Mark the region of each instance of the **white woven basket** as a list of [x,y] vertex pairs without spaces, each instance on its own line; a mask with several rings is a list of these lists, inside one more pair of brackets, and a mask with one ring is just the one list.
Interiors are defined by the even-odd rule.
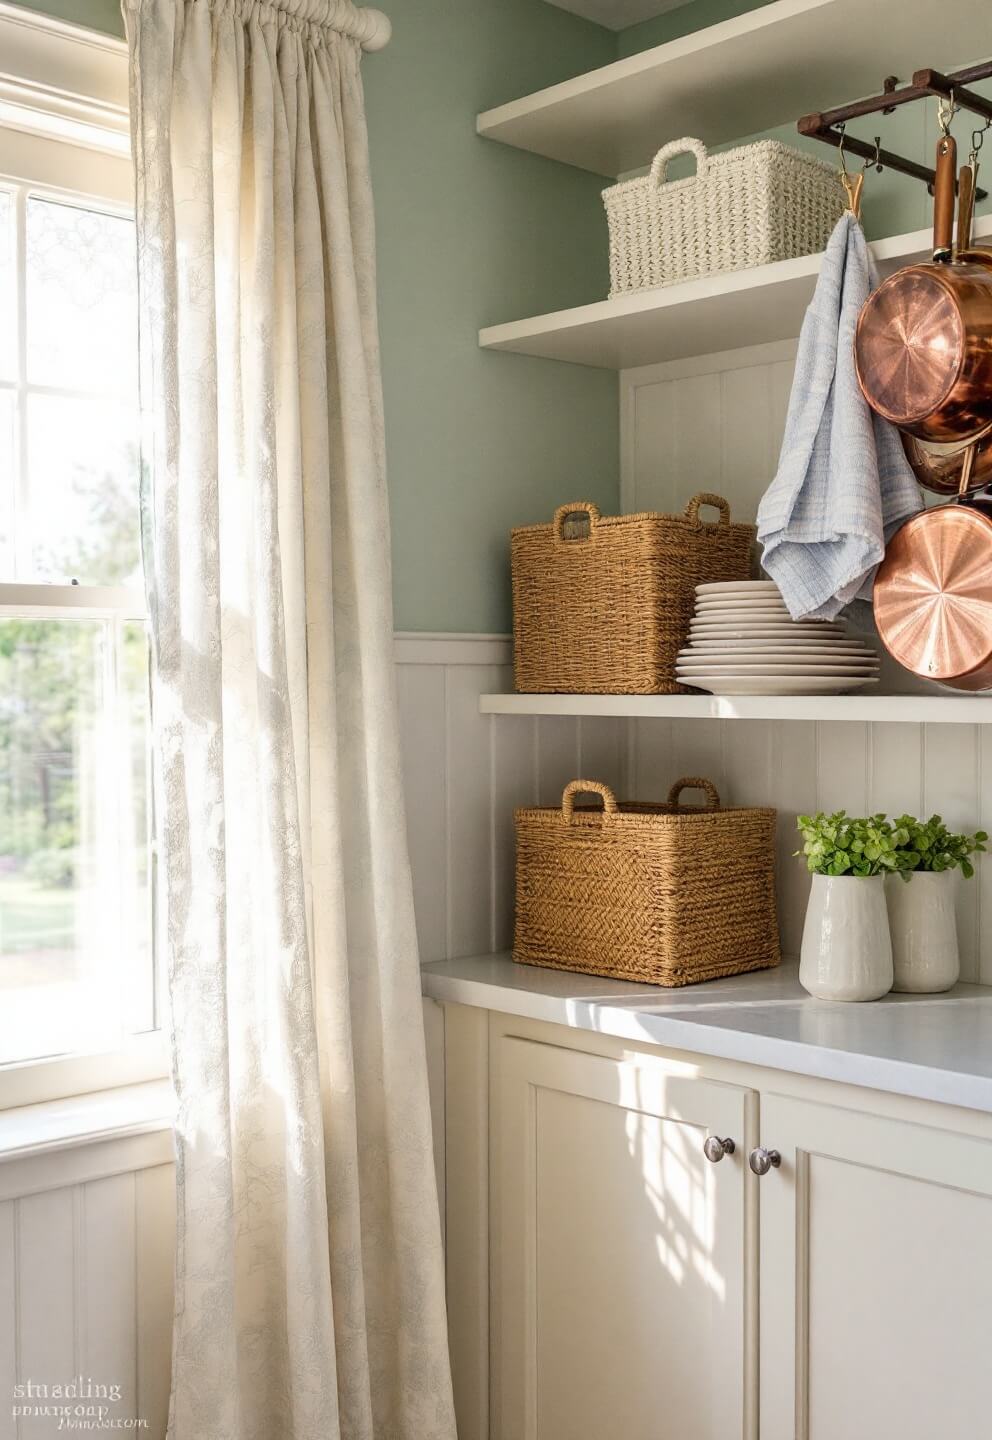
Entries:
[[[847,201],[836,170],[828,164],[775,141],[763,141],[710,156],[699,139],[685,138],[670,142],[659,150],[647,175],[616,184],[603,192],[610,233],[611,296],[720,272],[748,268],[822,250]],[[696,175],[672,183],[665,180],[669,160],[685,152],[696,156]]]

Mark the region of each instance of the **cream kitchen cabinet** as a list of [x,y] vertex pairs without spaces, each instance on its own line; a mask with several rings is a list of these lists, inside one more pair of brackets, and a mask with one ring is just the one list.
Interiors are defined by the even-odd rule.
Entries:
[[[992,1114],[718,1057],[643,1045],[577,1026],[450,1003],[442,1006],[444,1175],[450,1329],[460,1440],[836,1440],[974,1440],[990,1432],[985,1374],[992,1323]],[[704,1145],[721,1138],[735,1144],[717,1163],[706,1158]]]
[[751,1433],[747,1374],[753,1337],[753,1289],[749,1275],[748,1199],[756,1182],[747,1170],[748,1149],[756,1142],[756,1096],[746,1088],[693,1077],[682,1068],[650,1055],[607,1056],[511,1036],[499,1036],[492,1144],[492,1436],[504,1440],[599,1440],[611,1434],[630,1440],[728,1440]]
[[[760,1180],[760,1435],[763,1440],[973,1440],[992,1432],[986,1378],[992,1322],[992,1139],[764,1091],[760,1101],[762,1142],[781,1159]],[[929,1106],[924,1118],[939,1119],[939,1107]]]

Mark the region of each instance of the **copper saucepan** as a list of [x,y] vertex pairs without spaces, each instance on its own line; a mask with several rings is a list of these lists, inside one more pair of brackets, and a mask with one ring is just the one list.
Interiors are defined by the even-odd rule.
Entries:
[[992,688],[992,517],[981,505],[950,503],[919,513],[904,524],[890,542],[875,581],[873,601],[878,632],[887,650],[902,666],[919,675],[968,692]]
[[[970,479],[965,488],[968,493],[975,493],[992,484],[992,421],[984,432],[974,440],[944,444],[923,441],[902,431],[902,440],[907,459],[919,483],[929,491],[948,497],[963,494],[961,482],[966,459],[971,466]],[[957,251],[962,253],[970,248],[973,222],[977,167],[970,163],[961,167],[958,188]],[[969,458],[966,453],[973,445],[975,454]]]
[[934,263],[905,267],[884,281],[868,298],[859,316],[855,344],[856,367],[860,386],[870,406],[883,417],[919,440],[943,443],[969,441],[981,433],[992,419],[992,252],[964,247],[951,262],[956,174],[956,147],[953,137],[945,134],[938,142],[934,199]]

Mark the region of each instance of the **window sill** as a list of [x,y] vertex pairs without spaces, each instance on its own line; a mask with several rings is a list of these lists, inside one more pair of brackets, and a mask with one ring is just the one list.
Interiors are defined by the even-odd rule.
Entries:
[[158,1080],[0,1111],[0,1163],[106,1141],[171,1130],[175,1116],[175,1098],[171,1081]]

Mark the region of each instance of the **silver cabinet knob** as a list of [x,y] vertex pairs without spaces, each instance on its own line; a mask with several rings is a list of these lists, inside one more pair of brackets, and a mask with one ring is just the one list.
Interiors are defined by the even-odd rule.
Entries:
[[771,1168],[778,1168],[781,1163],[781,1155],[777,1150],[758,1147],[750,1152],[748,1164],[753,1173],[760,1177],[766,1175]]
[[724,1156],[735,1153],[735,1142],[728,1138],[724,1139],[714,1135],[709,1135],[704,1142],[703,1151],[707,1160],[715,1164],[722,1160]]

